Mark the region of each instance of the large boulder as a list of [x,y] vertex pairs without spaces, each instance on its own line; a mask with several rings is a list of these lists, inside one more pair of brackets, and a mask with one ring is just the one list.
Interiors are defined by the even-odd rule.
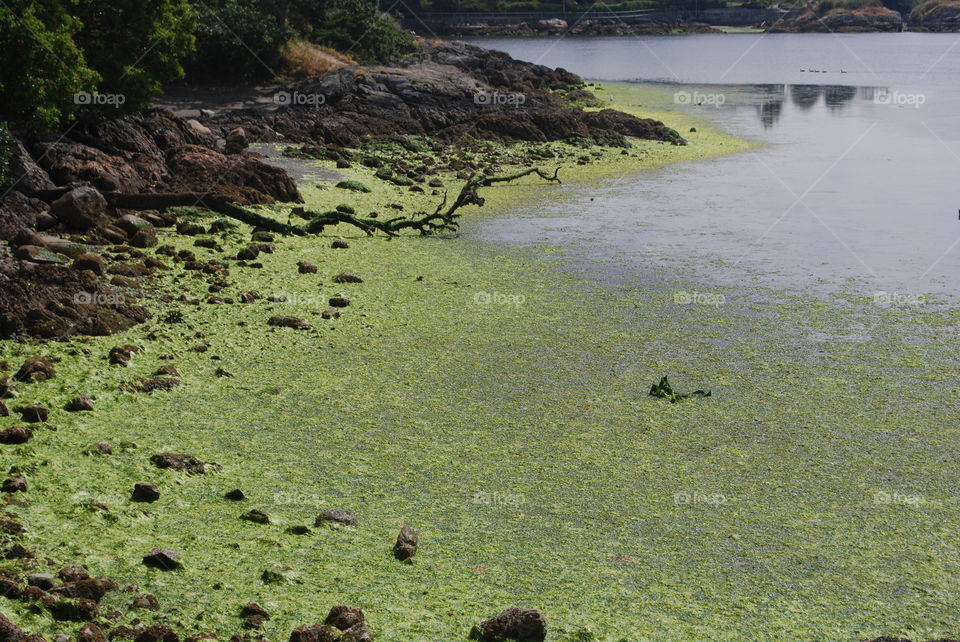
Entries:
[[97,189],[90,187],[79,187],[65,194],[52,203],[50,213],[60,221],[69,227],[84,231],[103,224],[107,217],[107,201]]

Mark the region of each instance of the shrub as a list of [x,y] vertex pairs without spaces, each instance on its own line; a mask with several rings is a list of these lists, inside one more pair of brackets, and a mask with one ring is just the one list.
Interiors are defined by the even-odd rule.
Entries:
[[0,121],[0,198],[13,185],[14,181],[10,164],[13,154],[15,144],[15,140],[9,130],[7,123]]

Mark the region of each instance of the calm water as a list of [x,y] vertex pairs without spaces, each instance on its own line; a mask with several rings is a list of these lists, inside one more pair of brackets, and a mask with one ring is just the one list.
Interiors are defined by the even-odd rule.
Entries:
[[644,38],[488,39],[479,42],[524,60],[564,67],[589,79],[650,84],[664,90],[662,106],[679,107],[710,119],[719,127],[765,144],[752,152],[606,182],[598,193],[567,192],[572,201],[547,203],[491,223],[478,232],[484,238],[517,242],[578,240],[586,257],[604,257],[627,269],[643,270],[675,262],[698,278],[733,283],[743,280],[800,289],[841,283],[855,277],[866,292],[960,294],[960,117],[960,35],[950,34],[759,35],[755,34],[719,34]]

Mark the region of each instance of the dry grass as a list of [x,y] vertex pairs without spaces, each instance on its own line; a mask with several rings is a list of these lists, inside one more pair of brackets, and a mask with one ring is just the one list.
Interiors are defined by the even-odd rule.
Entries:
[[356,64],[353,59],[327,47],[313,44],[303,40],[292,40],[285,47],[283,54],[286,65],[287,75],[295,79],[301,79],[322,76],[352,64]]

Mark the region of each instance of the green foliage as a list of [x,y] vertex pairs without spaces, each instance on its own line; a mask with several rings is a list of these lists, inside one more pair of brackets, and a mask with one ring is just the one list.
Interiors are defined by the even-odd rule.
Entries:
[[21,121],[36,131],[46,131],[52,129],[71,116],[76,107],[74,97],[77,92],[92,91],[99,78],[88,66],[81,51],[73,39],[80,27],[79,21],[69,15],[57,0],[36,1],[24,0],[9,0],[0,5],[0,49],[3,53],[3,63],[0,67],[0,113],[11,120]]
[[389,16],[378,11],[376,2],[371,0],[334,0],[325,10],[321,20],[310,38],[315,42],[332,47],[355,58],[380,61],[415,51],[416,47],[414,37],[411,33],[403,29]]
[[822,16],[834,9],[843,9],[852,10],[875,6],[883,6],[880,0],[821,0],[816,7],[817,14]]
[[202,2],[195,2],[195,9],[199,16],[196,51],[188,63],[188,70],[191,77],[222,79],[229,78],[264,78],[276,75],[280,48],[291,36],[285,21],[286,8],[290,3],[277,0],[255,0],[251,2],[238,0],[211,0]]
[[147,107],[150,97],[160,92],[164,84],[184,76],[180,61],[193,50],[197,16],[186,0],[87,0],[76,4],[72,11],[83,25],[74,39],[82,51],[89,66],[103,78],[96,91],[101,94],[123,95],[124,99],[121,108],[129,111]]
[[15,140],[9,130],[7,123],[0,121],[0,197],[2,197],[2,193],[11,187],[14,181],[11,170],[10,164],[12,157],[15,144]]
[[692,398],[711,397],[711,391],[697,390],[691,393],[682,393],[674,392],[667,376],[663,376],[659,382],[652,385],[649,394],[657,398],[662,398],[669,399],[671,403],[676,403],[688,398]]

